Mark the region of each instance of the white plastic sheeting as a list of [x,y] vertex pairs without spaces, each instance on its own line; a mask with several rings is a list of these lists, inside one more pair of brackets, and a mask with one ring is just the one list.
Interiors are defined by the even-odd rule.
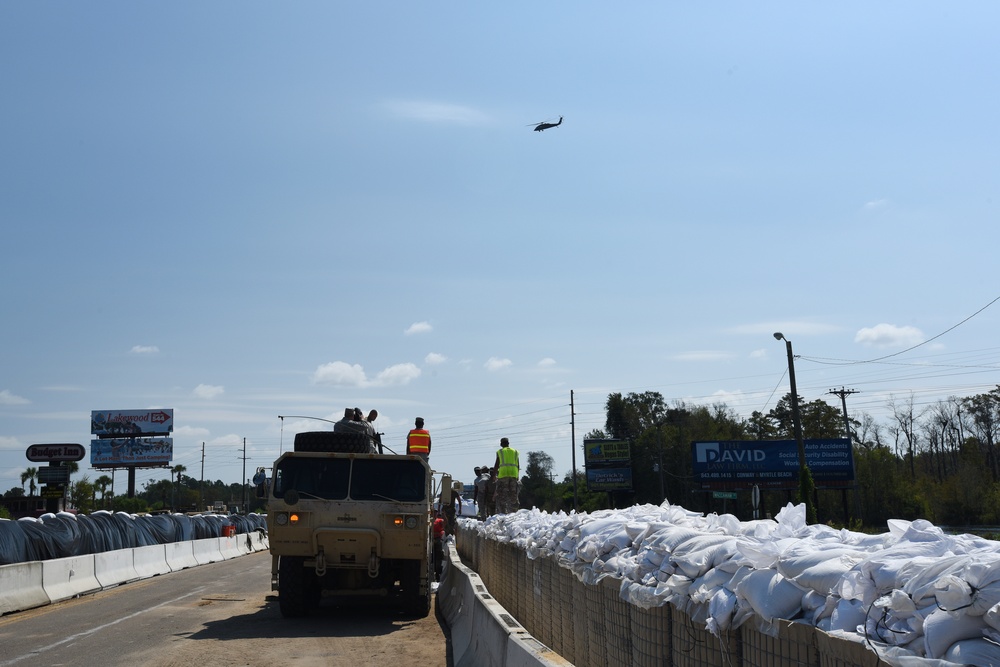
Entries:
[[525,550],[529,558],[550,557],[589,585],[609,576],[621,581],[621,598],[645,609],[669,603],[716,633],[751,622],[760,631],[775,633],[774,620],[797,620],[855,641],[863,641],[892,666],[966,664],[1000,667],[1000,543],[970,535],[949,535],[927,521],[890,520],[886,533],[871,535],[805,523],[805,505],[787,505],[774,520],[741,521],[731,515],[704,515],[665,503],[589,513],[550,514],[533,509],[489,518],[483,523],[463,519],[463,527],[477,530],[487,538],[512,543]]

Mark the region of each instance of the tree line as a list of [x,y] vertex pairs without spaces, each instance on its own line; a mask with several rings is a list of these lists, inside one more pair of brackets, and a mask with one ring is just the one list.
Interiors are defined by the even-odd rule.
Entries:
[[[166,511],[186,512],[201,511],[220,504],[228,508],[238,507],[242,511],[263,511],[267,500],[256,498],[252,489],[238,483],[226,484],[220,480],[203,482],[185,475],[187,468],[181,464],[170,468],[170,478],[147,482],[131,499],[125,494],[113,493],[113,481],[111,476],[103,474],[92,480],[86,474],[67,485],[66,495],[70,506],[82,514],[99,510],[120,511],[135,513]],[[21,487],[13,487],[3,494],[5,498],[34,496],[38,488],[38,469],[30,466],[20,475]],[[78,472],[78,462],[67,462],[71,476]]]
[[[851,491],[818,488],[813,495],[818,521],[835,525],[884,529],[887,519],[924,519],[946,526],[1000,525],[1000,385],[989,392],[963,398],[954,397],[919,409],[912,398],[889,401],[891,417],[883,423],[866,413],[850,415],[820,399],[808,402],[798,397],[801,427],[804,439],[843,438],[848,429],[854,457],[855,479]],[[693,474],[692,441],[794,440],[791,394],[786,394],[769,413],[755,412],[743,419],[724,404],[691,406],[679,401],[669,406],[658,392],[620,394],[614,392],[607,397],[605,428],[589,432],[584,439],[607,438],[630,442],[633,492],[588,492],[585,472],[575,470],[577,509],[586,511],[644,503],[659,504],[664,500],[700,512],[730,512],[745,520],[752,517],[750,493],[739,493],[737,500],[719,500],[700,487]],[[528,452],[520,494],[521,507],[569,511],[574,507],[573,472],[558,481],[553,476],[553,459],[545,452]],[[774,516],[787,502],[800,502],[796,490],[761,490],[760,516]]]

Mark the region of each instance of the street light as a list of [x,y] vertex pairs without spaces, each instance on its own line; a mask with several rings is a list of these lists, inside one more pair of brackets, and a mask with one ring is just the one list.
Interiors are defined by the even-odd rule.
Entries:
[[809,491],[804,488],[804,481],[808,471],[805,455],[804,442],[802,432],[794,367],[794,357],[791,342],[781,332],[775,332],[773,335],[776,340],[784,340],[786,348],[790,385],[794,435],[797,444],[800,474],[799,487],[799,494],[806,507],[807,519],[813,515],[814,511]]

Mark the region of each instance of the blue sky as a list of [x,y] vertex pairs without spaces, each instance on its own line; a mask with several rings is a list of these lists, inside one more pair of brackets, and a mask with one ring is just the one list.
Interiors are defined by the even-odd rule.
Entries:
[[[913,397],[918,406],[990,390],[1000,382],[996,264],[1000,161],[1000,84],[995,3],[629,3],[560,2],[523,4],[11,2],[0,4],[0,204],[3,325],[0,329],[0,491],[19,485],[30,443],[88,442],[91,410],[175,409],[174,458],[193,476],[210,480],[239,481],[245,437],[249,469],[270,463],[297,431],[323,427],[277,415],[339,418],[345,407],[376,408],[386,444],[401,446],[415,416],[423,416],[434,441],[433,466],[462,478],[491,461],[501,435],[521,451],[547,451],[561,477],[571,466],[570,390],[576,401],[576,440],[604,423],[603,405],[610,392],[659,391],[670,402],[725,403],[742,415],[769,410],[787,390],[785,348],[770,335],[781,330],[794,344],[799,395],[840,405],[829,388],[853,387],[848,410],[885,418],[888,400]],[[561,117],[562,127],[534,133],[531,124]],[[138,484],[168,476],[164,470],[142,470]]]

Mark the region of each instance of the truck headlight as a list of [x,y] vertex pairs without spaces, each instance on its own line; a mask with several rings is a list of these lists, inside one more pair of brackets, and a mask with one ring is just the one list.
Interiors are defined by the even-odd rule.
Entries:
[[288,514],[284,512],[278,512],[275,516],[275,520],[276,524],[282,526],[287,525],[288,521]]
[[413,516],[406,517],[405,523],[406,527],[410,529],[416,528],[418,523],[417,518]]

